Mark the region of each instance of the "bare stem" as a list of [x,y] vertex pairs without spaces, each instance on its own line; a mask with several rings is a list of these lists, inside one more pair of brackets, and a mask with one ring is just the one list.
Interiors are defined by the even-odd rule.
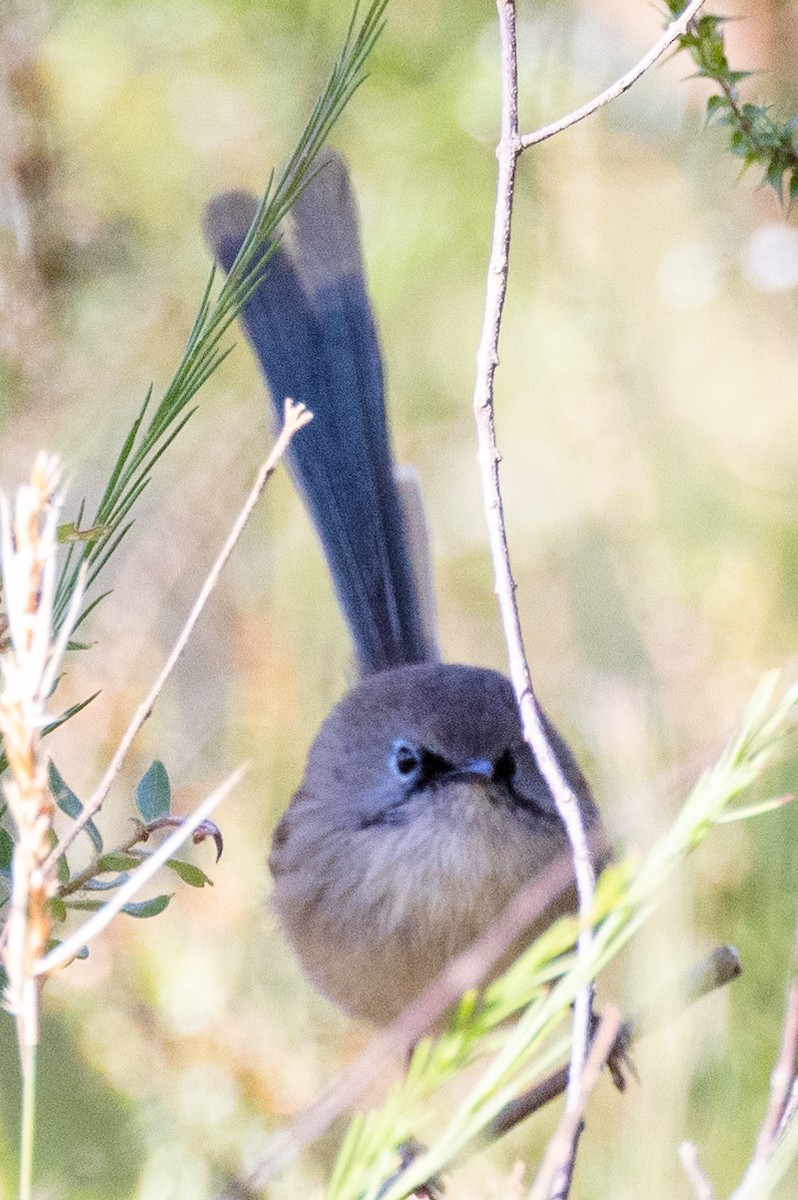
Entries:
[[700,1164],[697,1146],[689,1141],[683,1141],[679,1147],[679,1158],[684,1171],[691,1185],[696,1200],[714,1200],[714,1193],[710,1182]]
[[146,697],[136,710],[97,789],[85,805],[82,812],[50,855],[48,866],[54,863],[69,847],[80,831],[102,806],[136,736],[149,716],[159,695],[188,643],[194,628],[262,492],[295,434],[313,418],[304,405],[286,399],[283,426],[271,452],[261,469],[243,506],[198,595],[196,600],[168,658]]
[[20,1200],[31,1200],[33,1175],[37,1064],[37,1045],[31,1044],[24,1047],[21,1062],[23,1092],[22,1097],[22,1116],[20,1142],[20,1154],[19,1186]]
[[572,1158],[571,1147],[576,1144],[581,1131],[583,1114],[589,1096],[615,1044],[621,1023],[620,1012],[615,1006],[608,1006],[602,1018],[589,1052],[580,1080],[578,1103],[567,1106],[558,1127],[549,1143],[537,1177],[529,1193],[529,1200],[545,1200],[554,1186],[563,1161]]
[[767,1112],[758,1136],[753,1155],[734,1197],[756,1194],[770,1158],[795,1116],[798,1066],[798,920],[796,926],[793,946],[791,976],[779,1055],[771,1076]]
[[768,1109],[757,1142],[753,1161],[765,1161],[780,1131],[798,1068],[798,922],[797,922],[792,954],[791,977],[779,1055],[771,1076]]
[[520,140],[522,150],[538,144],[558,134],[592,114],[621,95],[643,76],[677,39],[683,35],[705,0],[691,0],[680,15],[669,25],[660,39],[637,64],[596,97],[564,117],[529,134],[523,135]]
[[[10,914],[1,944],[2,960],[8,980],[3,1002],[16,1020],[22,1078],[22,1107],[19,1190],[22,1200],[29,1200],[32,1188],[35,1111],[36,1054],[39,1037],[39,985],[34,972],[35,963],[47,943],[51,927],[50,897],[56,884],[46,863],[51,839],[54,804],[47,785],[44,758],[41,751],[41,732],[47,720],[46,705],[77,607],[70,608],[63,639],[51,640],[57,545],[57,525],[61,507],[60,466],[57,460],[40,453],[34,462],[29,482],[18,489],[13,506],[0,496],[0,539],[3,595],[8,636],[2,656],[2,688],[0,692],[0,726],[9,768],[2,790],[17,831],[13,855]],[[79,600],[80,580],[75,595]]]
[[[494,414],[494,378],[499,359],[498,344],[507,285],[514,185],[518,158],[522,149],[518,128],[517,57],[515,6],[513,0],[497,0],[502,64],[501,137],[497,151],[498,171],[493,231],[482,334],[477,359],[474,407],[479,448],[478,453],[496,587],[508,649],[510,672],[520,710],[524,734],[555,801],[570,841],[583,928],[578,938],[578,953],[585,962],[593,940],[588,918],[593,906],[595,875],[578,801],[564,776],[547,736],[541,710],[533,691],[520,622],[509,555],[499,477],[500,456],[496,438]],[[588,1045],[592,988],[587,984],[575,999],[574,1030],[566,1106],[576,1111],[581,1095],[581,1077]]]

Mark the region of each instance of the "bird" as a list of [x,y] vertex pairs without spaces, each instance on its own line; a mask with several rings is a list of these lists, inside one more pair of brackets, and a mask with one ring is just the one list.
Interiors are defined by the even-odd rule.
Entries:
[[[274,833],[269,861],[277,920],[311,984],[355,1019],[379,1026],[390,1022],[444,967],[492,924],[519,890],[570,849],[556,803],[524,738],[513,686],[501,672],[480,666],[443,662],[439,653],[416,493],[396,468],[386,414],[381,350],[364,274],[356,205],[346,163],[337,152],[326,148],[256,270],[259,279],[240,316],[278,415],[287,396],[308,406],[314,419],[291,443],[289,464],[317,532],[354,648],[357,679],[322,724],[309,751],[302,779]],[[229,272],[256,215],[257,201],[246,192],[232,191],[213,198],[202,219],[207,242],[217,263]],[[590,789],[568,745],[544,715],[546,733],[566,780],[576,796],[597,864],[608,855],[606,832]],[[529,943],[557,914],[574,909],[574,887],[553,902],[522,939]]]

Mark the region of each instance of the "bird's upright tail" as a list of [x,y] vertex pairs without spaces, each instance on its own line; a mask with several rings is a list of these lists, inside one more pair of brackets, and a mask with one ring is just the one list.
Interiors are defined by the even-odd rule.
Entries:
[[[380,348],[364,280],[355,207],[346,167],[339,156],[328,150],[320,157],[320,169],[295,203],[260,282],[243,311],[243,327],[262,367],[278,414],[287,396],[307,405],[315,419],[290,446],[292,468],[321,539],[340,607],[351,631],[362,675],[437,657],[435,638],[424,615],[409,550],[408,532],[394,477],[395,468],[386,421]],[[206,209],[204,227],[213,255],[226,271],[230,269],[256,212],[256,200],[243,192],[229,192],[216,197]]]

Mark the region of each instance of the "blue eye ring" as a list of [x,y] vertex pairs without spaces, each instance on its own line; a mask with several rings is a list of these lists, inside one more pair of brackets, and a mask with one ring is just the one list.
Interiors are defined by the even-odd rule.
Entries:
[[393,743],[391,748],[390,765],[393,772],[401,781],[410,782],[417,777],[422,768],[423,754],[420,748],[403,739],[396,739]]

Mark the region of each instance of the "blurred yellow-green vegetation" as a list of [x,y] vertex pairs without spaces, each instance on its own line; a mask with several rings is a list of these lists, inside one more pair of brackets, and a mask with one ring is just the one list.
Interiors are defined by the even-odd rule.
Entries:
[[[601,113],[523,158],[496,405],[506,508],[527,647],[541,699],[576,749],[618,842],[634,853],[649,846],[727,737],[764,669],[798,670],[798,229],[753,172],[741,178],[720,131],[702,127],[706,88],[678,55]],[[192,1200],[255,1161],[266,1139],[353,1057],[366,1035],[311,992],[282,940],[269,908],[268,843],[320,721],[353,677],[349,649],[313,535],[285,472],[274,480],[100,818],[108,845],[125,835],[135,783],[155,756],[165,761],[183,812],[244,758],[250,774],[218,814],[227,850],[216,868],[206,846],[193,852],[216,886],[178,890],[165,915],[143,923],[123,917],[45,991],[37,1133],[39,1194],[76,1200]],[[334,0],[14,0],[0,15],[0,354],[0,477],[6,492],[23,479],[41,446],[65,458],[72,502],[96,500],[150,381],[159,395],[178,363],[208,272],[199,214],[214,191],[237,185],[259,190],[292,148],[337,51],[350,7]],[[447,659],[506,666],[482,514],[470,404],[492,213],[498,114],[497,32],[489,0],[394,0],[367,79],[331,139],[350,161],[361,207],[365,256],[382,339],[397,452],[420,471],[434,542],[442,643]],[[589,1114],[574,1185],[577,1197],[687,1196],[675,1151],[683,1136],[699,1142],[704,1166],[723,1194],[741,1175],[762,1117],[781,1021],[798,884],[795,806],[715,833],[676,882],[658,920],[599,990],[629,1006],[720,940],[738,945],[746,974],[635,1051],[640,1080],[621,1097],[602,1081]],[[63,776],[85,798],[162,661],[269,445],[270,425],[260,380],[242,345],[201,392],[199,410],[160,464],[129,536],[104,577],[112,592],[82,629],[92,648],[70,657],[57,697],[63,707],[101,688],[100,697],[47,743]],[[522,123],[529,130],[578,106],[630,66],[659,35],[662,14],[646,3],[540,1],[519,6]],[[731,64],[758,71],[745,93],[798,111],[796,0],[725,0]],[[549,1112],[452,1176],[452,1197],[500,1197],[515,1158],[534,1163],[557,1114]],[[0,1019],[0,1195],[14,1196],[18,1114],[14,1025]],[[341,1126],[272,1187],[275,1197],[307,1195],[327,1177]],[[797,770],[787,761],[769,784],[792,791]]]

